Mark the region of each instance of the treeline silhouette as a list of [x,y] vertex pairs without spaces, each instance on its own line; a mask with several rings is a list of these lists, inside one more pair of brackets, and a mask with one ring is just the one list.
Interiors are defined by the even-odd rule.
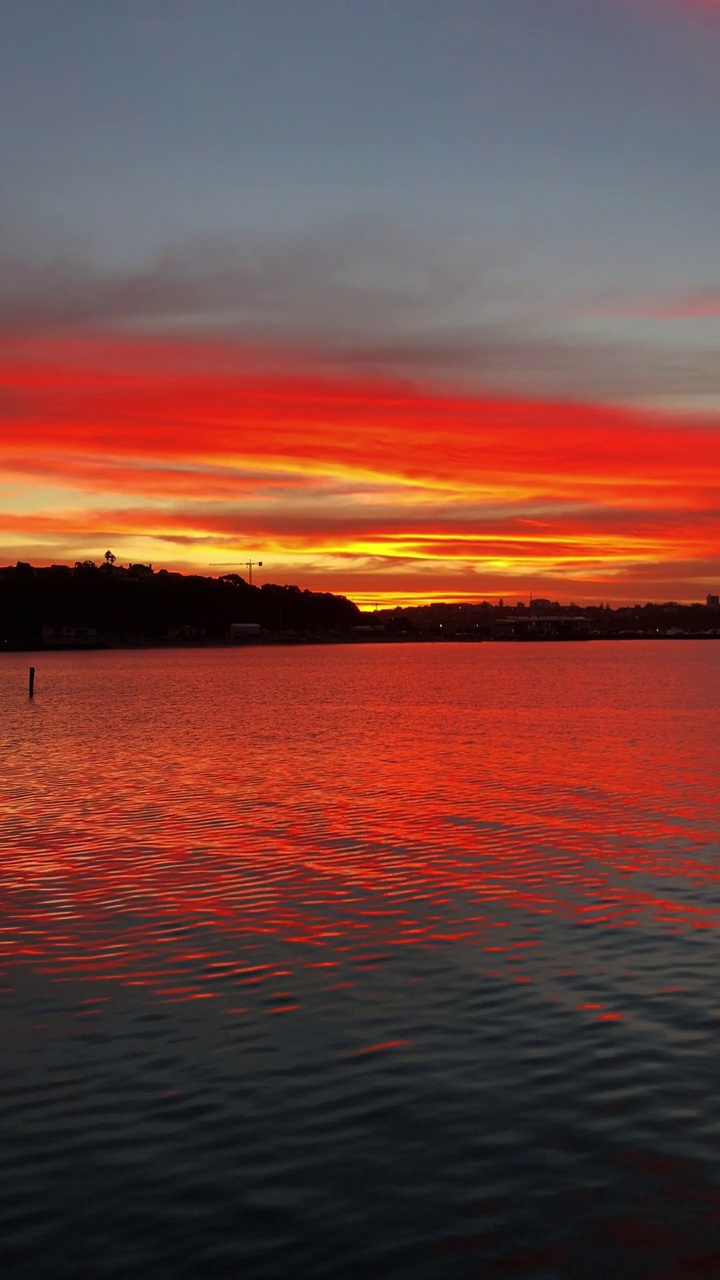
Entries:
[[70,566],[37,568],[23,562],[0,570],[0,645],[5,648],[32,648],[61,641],[63,632],[95,632],[98,642],[117,643],[189,639],[228,640],[232,623],[256,623],[266,632],[284,635],[347,631],[362,618],[357,607],[344,597],[302,590],[295,585],[251,585],[238,574],[227,574],[217,578],[175,573],[138,564],[124,569],[107,559],[99,566],[89,561]]

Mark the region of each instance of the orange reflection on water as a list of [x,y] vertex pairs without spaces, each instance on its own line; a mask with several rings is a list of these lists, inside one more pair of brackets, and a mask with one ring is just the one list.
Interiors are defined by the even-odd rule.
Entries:
[[[31,709],[14,703],[7,714],[16,742],[13,777],[2,800],[0,961],[6,973],[19,964],[58,981],[144,986],[157,999],[231,998],[243,987],[269,1012],[291,1012],[302,1003],[300,987],[350,992],[359,976],[382,968],[409,949],[472,950],[474,965],[496,964],[517,985],[574,971],[578,952],[602,950],[618,929],[652,938],[717,927],[720,920],[716,862],[717,805],[712,779],[717,716],[708,710],[718,678],[713,645],[688,646],[470,646],[227,652],[93,655],[95,682],[80,655],[46,655],[45,696]],[[598,1001],[599,1018],[616,1021],[621,1012]]]

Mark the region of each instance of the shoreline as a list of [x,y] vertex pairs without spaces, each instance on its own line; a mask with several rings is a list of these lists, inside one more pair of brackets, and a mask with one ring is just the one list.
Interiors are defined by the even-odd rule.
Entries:
[[595,634],[579,636],[488,637],[484,636],[421,634],[388,636],[378,635],[356,637],[310,636],[286,638],[273,636],[241,641],[213,640],[174,641],[170,640],[136,640],[125,642],[99,642],[95,644],[67,644],[8,646],[0,647],[0,653],[49,653],[58,652],[97,653],[121,651],[190,650],[237,650],[326,646],[342,646],[353,647],[373,645],[392,646],[414,644],[470,645],[487,644],[517,645],[584,644],[595,642],[622,643],[636,641],[666,642],[671,641],[720,641],[720,632],[711,633],[659,634],[637,632],[630,634]]

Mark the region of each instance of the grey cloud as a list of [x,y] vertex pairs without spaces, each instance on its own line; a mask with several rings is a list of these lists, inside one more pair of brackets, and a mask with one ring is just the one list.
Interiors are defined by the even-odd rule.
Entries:
[[441,237],[372,217],[357,217],[295,235],[248,230],[196,238],[169,250],[143,266],[125,269],[94,266],[78,251],[44,255],[40,236],[24,240],[16,218],[0,229],[0,329],[7,333],[111,331],[187,334],[209,332],[299,354],[304,367],[483,387],[503,393],[606,399],[683,399],[720,396],[720,363],[716,349],[588,338],[572,340],[552,332],[558,296],[524,279],[522,261],[513,261],[508,246],[484,244],[458,234]]
[[124,270],[94,269],[76,255],[53,255],[44,261],[37,247],[23,254],[12,240],[4,252],[0,241],[0,324],[26,327],[156,323],[173,325],[207,323],[238,329],[267,327],[296,334],[300,331],[325,334],[339,327],[348,332],[384,332],[415,324],[452,306],[470,290],[483,287],[482,264],[475,263],[472,280],[456,243],[442,248],[421,233],[405,231],[382,219],[356,218],[297,236],[247,231],[195,238],[139,268]]
[[720,362],[716,348],[677,349],[668,344],[592,342],[576,342],[528,333],[520,327],[484,326],[477,329],[446,332],[400,342],[367,345],[357,344],[338,353],[338,361],[373,373],[469,382],[507,392],[612,400],[709,397],[720,396]]

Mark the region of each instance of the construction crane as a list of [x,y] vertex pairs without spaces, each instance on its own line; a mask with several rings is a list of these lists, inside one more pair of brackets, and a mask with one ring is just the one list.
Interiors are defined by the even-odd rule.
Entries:
[[252,573],[253,567],[262,567],[262,561],[252,562],[254,561],[250,560],[246,562],[243,562],[243,567],[246,567],[248,570],[248,579],[249,585],[252,585]]

